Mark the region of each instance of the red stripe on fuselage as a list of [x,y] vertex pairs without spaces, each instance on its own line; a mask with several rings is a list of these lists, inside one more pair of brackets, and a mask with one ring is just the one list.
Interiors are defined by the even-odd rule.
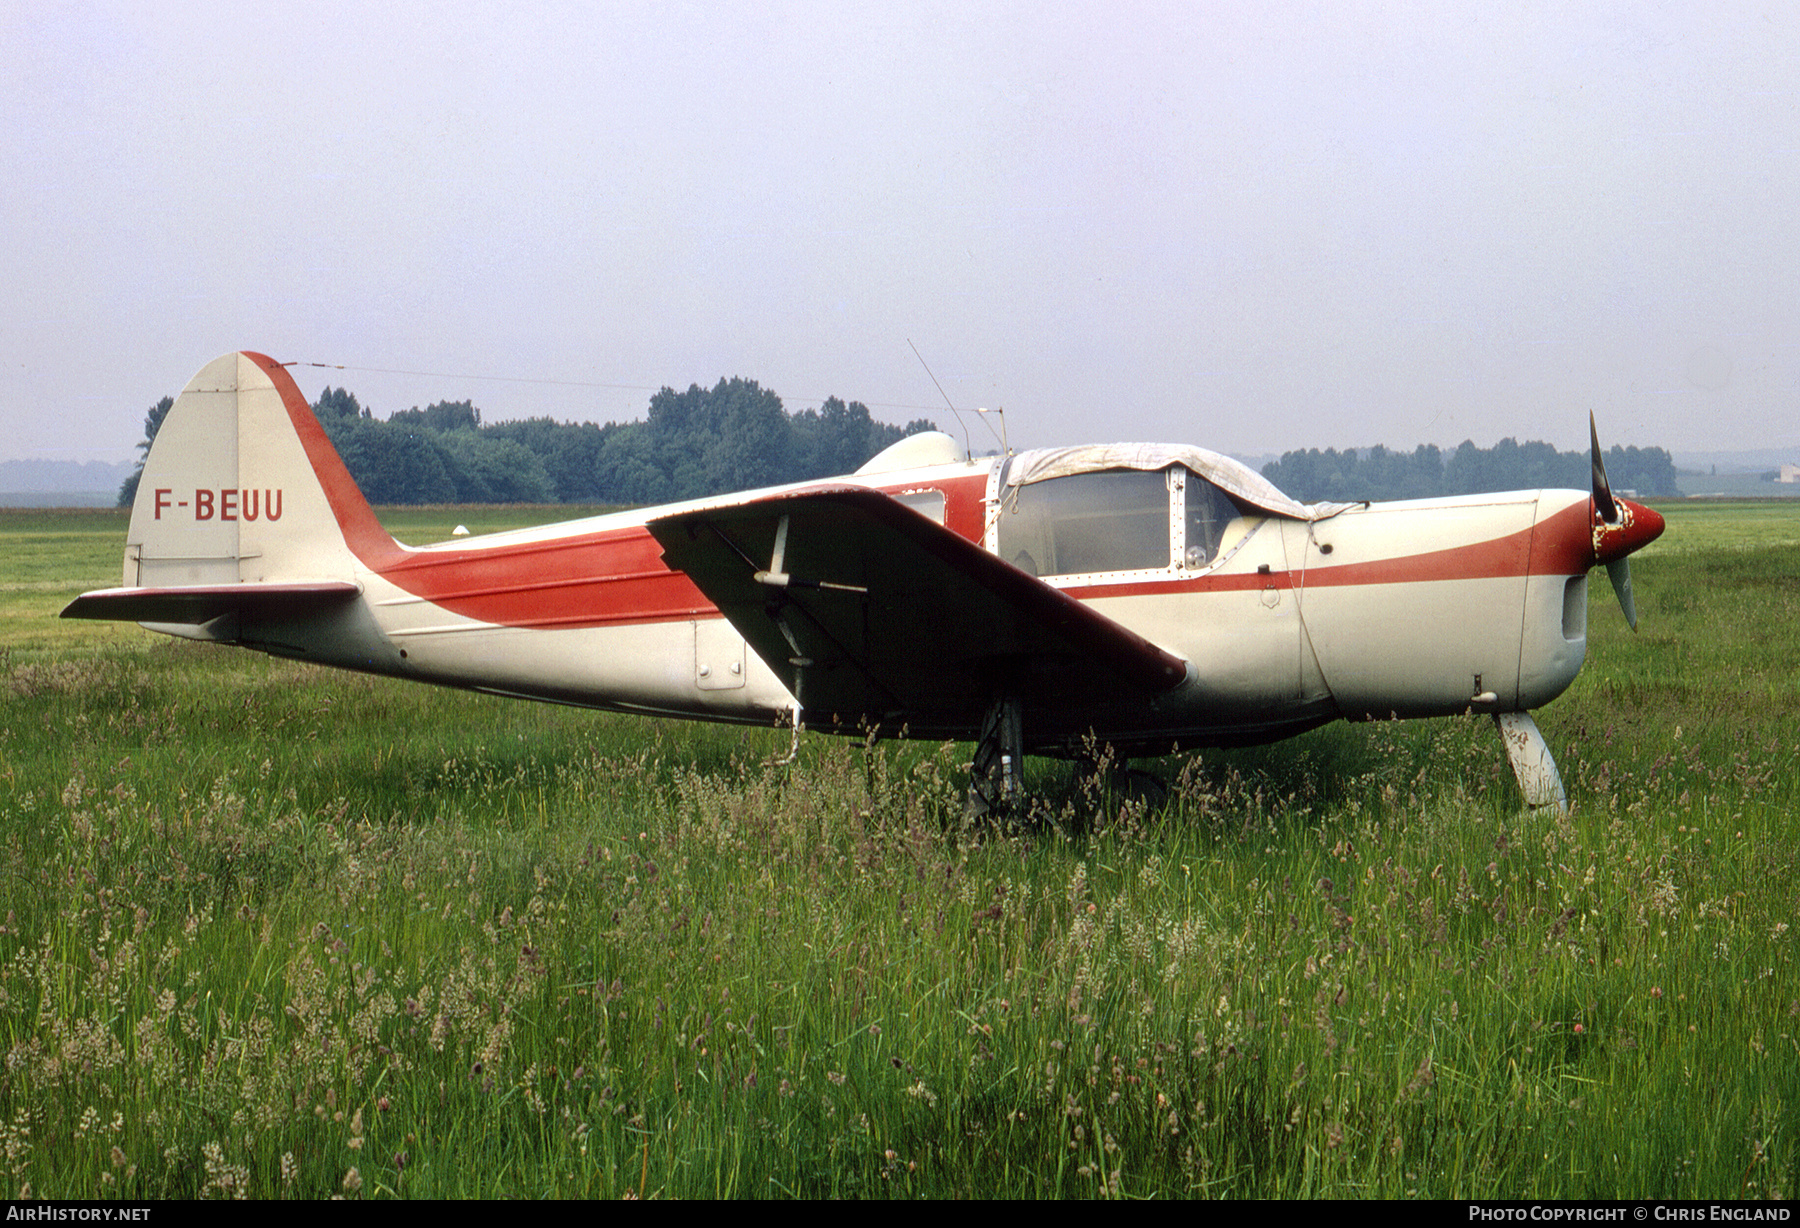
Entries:
[[[669,570],[647,528],[634,526],[555,539],[484,548],[413,550],[399,544],[383,529],[285,369],[264,355],[248,354],[274,382],[350,549],[366,567],[409,594],[467,618],[501,626],[580,628],[722,617],[684,573]],[[1592,565],[1588,503],[1576,503],[1532,527],[1489,540],[1412,555],[1271,573],[1232,573],[1058,586],[1079,599],[1294,588],[1305,586],[1366,586],[1548,574],[1577,575]],[[984,477],[963,476],[925,484],[945,491],[948,526],[969,540],[980,540]]]
[[[379,571],[384,578],[416,596],[479,621],[515,626],[602,626],[630,620],[651,622],[719,616],[683,573],[668,570],[661,560],[661,551],[646,529],[634,527],[571,538],[484,550],[412,552]],[[1295,589],[1304,586],[1367,586],[1520,576],[1532,573],[1534,529],[1526,529],[1486,541],[1408,556],[1274,573],[1235,573],[1071,586],[1062,590],[1081,600],[1147,595]],[[1543,537],[1560,542],[1573,530],[1579,543],[1586,531],[1581,506],[1552,518]],[[1545,552],[1545,541],[1538,541],[1537,561],[1542,564],[1567,551]],[[1579,574],[1586,567],[1576,566],[1563,574]]]
[[[975,475],[951,478],[927,485],[942,490],[946,497],[946,515],[945,526],[966,540],[980,544],[985,533],[986,497],[987,475],[985,471]],[[892,487],[892,491],[914,488],[909,485]]]
[[1592,498],[1570,505],[1534,525],[1531,549],[1530,575],[1580,575],[1596,564],[1593,548],[1592,529],[1594,518]]
[[499,625],[576,627],[613,625],[621,621],[661,622],[721,616],[685,574],[670,570],[661,560],[661,549],[645,528],[633,527],[554,540],[476,550],[414,552],[381,571],[383,578],[410,593],[463,616]]
[[1359,563],[1326,566],[1308,565],[1304,575],[1304,586],[1358,586],[1509,577],[1529,574],[1532,529],[1528,528],[1493,539],[1450,548]]
[[1587,503],[1577,503],[1530,527],[1488,540],[1409,555],[1331,565],[1311,563],[1303,570],[1269,573],[1230,573],[1064,587],[1064,591],[1085,600],[1160,594],[1280,590],[1314,587],[1370,586],[1541,575],[1581,575],[1592,565]]
[[719,617],[718,612],[684,574],[668,570],[646,528],[634,527],[492,548],[418,551],[402,546],[382,527],[285,368],[262,354],[246,354],[273,382],[349,548],[366,567],[409,594],[465,617],[497,625],[575,627]]

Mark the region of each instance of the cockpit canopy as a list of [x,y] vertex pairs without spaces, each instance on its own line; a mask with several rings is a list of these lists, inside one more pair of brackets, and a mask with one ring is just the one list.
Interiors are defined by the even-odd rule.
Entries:
[[1196,571],[1210,566],[1227,545],[1231,526],[1243,518],[1279,517],[1316,520],[1343,510],[1347,504],[1304,505],[1292,500],[1238,461],[1202,449],[1172,445],[1112,445],[1032,450],[1008,459],[998,482],[998,513],[993,547],[1001,558],[1031,574],[1049,577],[1147,571]]

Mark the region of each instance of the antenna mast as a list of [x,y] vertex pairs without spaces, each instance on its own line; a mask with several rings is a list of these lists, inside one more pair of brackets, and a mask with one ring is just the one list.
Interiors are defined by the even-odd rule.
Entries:
[[[973,455],[966,424],[961,413],[954,405],[917,348],[908,337],[908,344],[911,348],[956,419],[965,436],[965,457],[971,460]],[[1003,455],[1010,456],[1012,452],[1007,441],[1003,407],[997,410],[979,408],[973,411],[982,416],[984,423],[1000,444]],[[991,425],[986,423],[986,414],[995,413],[1000,419],[1000,431],[996,433]]]

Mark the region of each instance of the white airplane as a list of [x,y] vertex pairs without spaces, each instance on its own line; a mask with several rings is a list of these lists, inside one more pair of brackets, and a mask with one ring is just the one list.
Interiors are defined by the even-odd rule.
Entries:
[[1657,512],[1609,493],[1595,433],[1592,492],[1540,490],[1378,504],[1298,504],[1237,461],[1194,447],[1161,445],[1072,446],[971,460],[943,433],[911,435],[843,478],[729,495],[420,547],[403,546],[381,527],[285,368],[264,355],[238,352],[208,364],[167,414],[142,473],[124,553],[124,586],[81,595],[62,616],[136,621],[155,631],[344,668],[504,695],[634,713],[856,733],[977,742],[970,807],[985,811],[1010,801],[1024,754],[1078,756],[1097,744],[1127,755],[1278,740],[1332,721],[1493,713],[1528,805],[1566,804],[1554,762],[1529,713],[1567,689],[1585,659],[1588,569],[1605,564],[1634,627],[1627,556],[1663,532]]

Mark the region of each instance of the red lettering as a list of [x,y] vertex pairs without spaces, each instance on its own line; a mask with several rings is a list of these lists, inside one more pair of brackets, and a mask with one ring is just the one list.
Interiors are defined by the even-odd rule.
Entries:
[[283,493],[282,489],[278,488],[272,491],[264,490],[264,502],[267,520],[273,521],[280,520],[282,513]]
[[162,511],[172,505],[167,497],[172,491],[166,488],[157,488],[154,493],[154,519],[160,520]]
[[220,491],[220,520],[233,521],[237,520],[237,501],[240,491],[233,489],[228,489]]
[[242,491],[243,496],[242,515],[245,521],[254,521],[258,519],[259,511],[259,500],[260,492],[254,489],[247,489]]
[[195,520],[209,520],[213,514],[213,492],[209,490],[195,490]]

